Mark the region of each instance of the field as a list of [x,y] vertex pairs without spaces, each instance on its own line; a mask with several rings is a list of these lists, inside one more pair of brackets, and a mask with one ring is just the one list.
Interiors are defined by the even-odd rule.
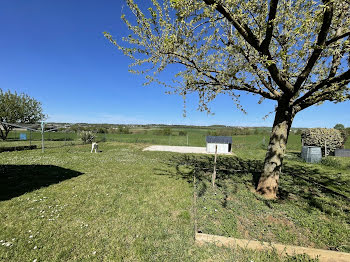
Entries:
[[[163,129],[159,127],[157,128],[136,128],[130,129],[130,134],[124,134],[108,133],[104,134],[100,133],[95,134],[96,136],[95,141],[113,142],[135,143],[181,146],[206,146],[205,137],[215,132],[219,135],[226,135],[225,133],[219,134],[226,130],[222,128],[207,127],[209,128],[170,128],[171,135],[165,135],[160,132]],[[260,134],[256,134],[251,130],[251,135],[233,135],[233,145],[236,149],[245,148],[247,149],[266,148],[269,138],[269,134],[268,130],[260,130]],[[16,145],[25,145],[34,144],[41,148],[41,133],[15,130],[15,131],[10,132],[7,142],[0,141],[0,147],[12,146],[14,141],[16,141]],[[44,139],[45,143],[48,147],[52,146],[78,144],[81,143],[78,132],[48,132],[44,134]],[[296,135],[291,132],[289,139],[289,150],[300,150],[300,135]],[[21,133],[25,133],[27,137],[27,141],[20,141],[19,138]],[[184,135],[179,135],[180,132],[184,132]],[[350,146],[350,141],[348,141],[348,145]]]
[[[280,186],[281,190],[279,200],[271,201],[264,200],[253,192],[254,178],[261,167],[264,152],[263,135],[238,136],[232,137],[236,143],[233,149],[237,157],[220,156],[218,160],[218,177],[216,190],[211,188],[209,179],[212,168],[212,156],[188,155],[160,152],[143,152],[142,149],[148,145],[141,141],[147,140],[150,145],[154,138],[159,145],[170,137],[151,134],[138,135],[132,134],[111,136],[107,141],[114,139],[120,142],[100,142],[101,154],[90,154],[90,145],[82,145],[74,139],[75,146],[63,141],[48,141],[46,153],[36,150],[0,153],[0,261],[80,261],[311,261],[304,256],[281,258],[274,252],[257,252],[242,249],[236,250],[215,247],[211,245],[200,247],[194,244],[193,235],[194,222],[193,203],[193,175],[196,175],[197,211],[198,229],[205,233],[308,246],[350,252],[350,202],[350,161],[346,159],[331,159],[323,164],[309,164],[301,162],[298,157],[300,150],[300,136],[291,135]],[[199,133],[198,137],[204,137],[207,131],[192,132],[191,146],[203,145],[202,138],[195,139],[195,133]],[[187,143],[186,136],[171,136],[173,143]],[[11,142],[0,142],[1,147],[28,142]]]

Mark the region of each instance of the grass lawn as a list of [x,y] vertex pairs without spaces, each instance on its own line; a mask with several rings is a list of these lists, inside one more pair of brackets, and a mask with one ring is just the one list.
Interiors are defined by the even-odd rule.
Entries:
[[[310,261],[304,256],[281,258],[274,252],[257,252],[242,249],[232,250],[209,245],[202,247],[195,245],[193,239],[193,215],[192,208],[193,186],[190,182],[194,171],[198,179],[198,210],[199,226],[202,232],[275,241],[292,244],[297,243],[349,252],[349,202],[331,192],[349,194],[349,175],[348,162],[343,160],[341,169],[305,164],[297,161],[292,151],[287,162],[290,176],[281,176],[282,199],[277,201],[265,201],[251,192],[253,174],[249,168],[260,164],[253,159],[259,159],[264,153],[263,149],[253,150],[236,149],[240,165],[245,165],[247,172],[232,176],[233,172],[219,172],[216,196],[209,186],[207,176],[211,160],[196,156],[185,158],[180,154],[159,152],[142,152],[143,144],[109,142],[100,144],[101,154],[90,154],[90,145],[80,145],[48,148],[44,154],[39,150],[0,153],[0,261],[78,261],[305,261]],[[290,175],[296,170],[301,171],[303,167],[306,176],[326,185],[332,191],[328,191]],[[232,156],[225,169],[233,168],[236,160]],[[204,167],[198,171],[196,166]]]

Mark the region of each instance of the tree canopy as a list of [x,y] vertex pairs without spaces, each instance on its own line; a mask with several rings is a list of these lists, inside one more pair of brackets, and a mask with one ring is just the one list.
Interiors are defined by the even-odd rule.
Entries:
[[[104,35],[135,61],[132,65],[146,65],[140,69],[132,69],[132,72],[145,73],[149,81],[160,81],[157,77],[169,64],[180,64],[185,67],[176,74],[174,83],[162,83],[175,88],[175,92],[185,96],[191,92],[197,92],[200,97],[200,109],[208,110],[208,103],[220,93],[229,93],[239,107],[239,90],[259,95],[264,99],[279,100],[283,94],[290,94],[293,98],[293,105],[296,112],[327,100],[337,102],[349,99],[349,89],[350,73],[349,69],[350,31],[350,16],[349,1],[345,0],[304,1],[278,0],[264,1],[252,0],[240,1],[236,0],[224,1],[206,0],[202,1],[188,0],[180,0],[164,1],[163,6],[153,0],[153,6],[148,8],[147,13],[142,11],[133,0],[126,1],[135,17],[128,20],[126,16],[122,17],[132,34],[122,39],[129,44],[123,46],[108,33]],[[136,19],[137,25],[131,24]]]
[[14,127],[8,124],[16,124],[24,123],[28,124],[35,123],[40,120],[44,119],[43,109],[42,111],[41,103],[29,96],[25,94],[17,94],[16,92],[12,93],[8,90],[9,91],[5,92],[0,88],[0,124],[2,128],[0,128],[0,135],[1,139],[6,140],[8,134]]
[[335,129],[341,130],[345,129],[345,126],[342,124],[339,123],[335,125],[334,128]]
[[[154,81],[173,88],[174,92],[185,97],[190,93],[199,93],[199,110],[210,110],[208,105],[218,94],[223,93],[230,95],[237,107],[244,111],[239,102],[240,95],[244,92],[260,96],[260,102],[265,99],[276,100],[276,112],[268,150],[266,155],[264,170],[259,182],[258,191],[275,196],[289,132],[295,115],[300,111],[313,105],[319,105],[325,101],[340,102],[350,99],[350,56],[350,0],[189,0],[165,0],[160,3],[156,0],[151,1],[147,10],[132,0],[126,0],[133,15],[123,15],[122,18],[132,34],[122,39],[127,43],[122,44],[107,32],[103,33],[108,39],[134,61],[131,65],[131,72],[146,74],[147,84]],[[171,64],[181,65],[171,82],[162,82],[159,76]]]

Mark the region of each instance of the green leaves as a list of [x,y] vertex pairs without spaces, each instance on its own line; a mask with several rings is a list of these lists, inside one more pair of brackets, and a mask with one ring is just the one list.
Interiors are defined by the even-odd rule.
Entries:
[[[7,123],[34,123],[45,118],[41,107],[41,103],[25,94],[18,95],[16,92],[12,93],[8,90],[6,93],[0,88],[0,122]],[[6,138],[8,133],[12,128],[11,126],[4,124],[0,123],[5,131],[4,133],[1,129],[0,136],[4,141]]]

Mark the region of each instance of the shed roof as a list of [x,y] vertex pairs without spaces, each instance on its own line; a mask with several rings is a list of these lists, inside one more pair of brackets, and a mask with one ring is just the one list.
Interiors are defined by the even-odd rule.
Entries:
[[207,136],[206,138],[206,142],[209,143],[217,143],[228,144],[232,144],[232,137],[228,136]]

